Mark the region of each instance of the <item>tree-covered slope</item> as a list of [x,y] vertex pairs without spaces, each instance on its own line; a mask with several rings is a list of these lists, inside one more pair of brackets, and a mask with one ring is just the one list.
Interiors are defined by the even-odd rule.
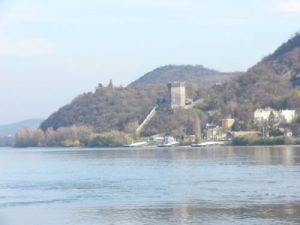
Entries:
[[166,88],[159,86],[142,88],[136,87],[117,88],[105,87],[98,88],[93,94],[92,92],[81,95],[75,99],[69,104],[63,107],[53,114],[45,121],[42,123],[41,128],[45,130],[51,127],[55,129],[61,127],[73,125],[86,125],[94,127],[98,131],[124,130],[133,123],[139,122],[144,119],[147,114],[156,104],[158,99],[166,99]]
[[[232,78],[228,80],[221,85],[215,85],[208,89],[199,84],[205,84],[204,77],[215,77],[216,71],[208,70],[200,66],[197,70],[200,70],[202,75],[195,71],[195,67],[187,66],[181,67],[173,66],[163,67],[141,78],[127,87],[123,88],[100,87],[93,93],[87,93],[78,97],[69,104],[63,107],[49,117],[41,126],[44,130],[50,127],[56,128],[73,125],[86,125],[94,127],[98,131],[106,131],[117,130],[124,131],[133,130],[144,119],[147,114],[157,103],[162,104],[166,101],[167,95],[167,90],[166,83],[173,80],[189,82],[185,79],[184,71],[189,71],[188,76],[195,85],[189,85],[187,89],[188,96],[194,99],[202,98],[204,101],[198,101],[193,110],[188,113],[183,112],[173,114],[167,110],[162,110],[158,112],[157,117],[149,124],[144,133],[168,132],[180,128],[179,130],[196,129],[191,126],[194,115],[201,115],[202,125],[206,122],[217,122],[229,114],[238,120],[243,121],[242,125],[247,128],[248,124],[253,118],[253,113],[256,108],[269,106],[278,109],[283,109],[288,108],[300,110],[300,90],[293,86],[293,79],[300,71],[300,36],[297,34],[281,46],[273,53],[251,68],[246,73],[233,77],[230,75],[217,75]],[[221,82],[223,80],[217,79],[208,81],[211,83]],[[177,121],[181,121],[186,126],[174,125]]]
[[[89,126],[94,128],[99,132],[115,130],[123,131],[133,133],[137,127],[146,117],[149,112],[158,104],[163,107],[166,107],[167,99],[167,85],[144,86],[143,87],[137,86],[120,88],[102,87],[98,88],[95,92],[86,93],[77,97],[69,104],[63,107],[53,114],[46,120],[42,123],[41,127],[44,131],[51,127],[55,129],[72,125],[85,126]],[[204,96],[206,92],[206,88],[198,85],[187,85],[187,95],[193,99],[198,99]],[[155,121],[159,121],[156,126],[156,131],[164,131],[166,123],[161,117],[167,117],[170,112],[166,110],[165,113],[158,113]],[[189,114],[186,115],[187,119],[180,113],[180,120],[184,121],[188,121]],[[173,120],[177,120],[174,116]],[[146,133],[153,133],[150,131]]]
[[219,110],[221,115],[225,115],[229,114],[244,121],[251,120],[255,109],[261,107],[266,107],[270,106],[277,109],[283,109],[288,108],[300,110],[300,90],[294,87],[292,82],[295,75],[299,73],[300,69],[300,36],[297,34],[281,46],[273,53],[251,68],[244,74],[227,83],[220,86],[213,87],[209,92],[203,104],[200,108],[204,110]]
[[274,53],[266,57],[260,62],[248,70],[249,73],[253,73],[260,74],[266,76],[273,76],[277,75],[281,77],[285,77],[290,78],[296,74],[300,73],[300,34],[297,33],[290,39],[285,43],[280,46]]
[[196,66],[188,65],[167,65],[169,66],[164,66],[156,69],[146,74],[130,84],[130,86],[145,85],[154,85],[176,81],[184,81],[191,84],[197,83],[208,86],[229,80],[234,77],[242,73],[224,73],[214,70],[208,69],[200,65]]

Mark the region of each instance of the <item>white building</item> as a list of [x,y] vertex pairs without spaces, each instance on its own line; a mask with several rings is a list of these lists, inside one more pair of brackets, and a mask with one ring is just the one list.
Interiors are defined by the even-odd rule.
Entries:
[[278,113],[280,114],[280,118],[282,123],[292,123],[297,117],[296,110],[282,110]]
[[264,109],[259,108],[261,109],[256,109],[254,113],[254,119],[256,122],[267,121],[269,120],[271,114],[273,113],[274,117],[278,118],[279,116],[279,112],[274,109],[273,109],[269,107]]
[[255,110],[254,115],[254,119],[256,122],[260,122],[269,121],[271,115],[273,115],[275,119],[276,119],[281,123],[290,123],[294,121],[297,117],[296,111],[294,110],[282,110],[278,111],[269,107],[264,109],[259,109]]

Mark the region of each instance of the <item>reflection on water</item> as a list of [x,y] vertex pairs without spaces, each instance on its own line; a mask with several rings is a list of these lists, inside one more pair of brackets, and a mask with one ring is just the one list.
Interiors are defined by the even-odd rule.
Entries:
[[300,147],[246,147],[242,148],[226,147],[209,148],[205,149],[189,148],[160,149],[154,148],[124,149],[81,149],[68,150],[60,149],[4,149],[0,150],[0,224],[11,225],[26,224],[35,225],[69,224],[76,225],[105,224],[162,224],[166,225],[181,224],[300,224]]
[[[122,224],[126,221],[130,224],[151,224],[156,221],[162,224],[197,224],[201,223],[206,224],[285,224],[297,224],[300,211],[299,205],[283,205],[279,204],[273,205],[255,205],[244,207],[231,207],[227,205],[216,205],[203,202],[195,203],[183,203],[179,206],[173,205],[155,206],[135,208],[103,208],[82,210],[82,214],[85,219],[95,222],[99,222],[106,224]],[[117,217],[114,215],[120,215]]]

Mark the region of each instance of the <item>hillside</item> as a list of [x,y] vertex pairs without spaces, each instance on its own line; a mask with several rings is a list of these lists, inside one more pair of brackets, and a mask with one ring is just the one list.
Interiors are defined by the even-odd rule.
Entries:
[[139,123],[156,104],[158,99],[164,99],[166,96],[166,90],[158,85],[154,87],[141,88],[133,87],[122,88],[104,87],[100,87],[94,92],[86,93],[77,97],[69,104],[63,107],[53,114],[41,124],[41,128],[45,130],[51,127],[55,129],[60,127],[74,125],[85,125],[94,127],[97,131],[124,130],[128,129],[133,124],[138,122]]
[[270,55],[265,58],[260,62],[248,70],[248,73],[255,73],[263,75],[272,76],[277,75],[283,77],[290,78],[300,73],[300,34],[297,34],[279,47],[274,53]]
[[216,83],[220,83],[229,80],[234,77],[241,74],[240,72],[232,73],[224,73],[214,70],[208,69],[200,65],[195,66],[189,65],[167,65],[169,66],[164,66],[156,69],[146,74],[130,84],[130,86],[145,85],[154,85],[176,81],[184,81],[191,84],[198,83],[203,85],[210,86]]
[[293,86],[293,82],[294,76],[298,74],[300,70],[300,37],[298,33],[295,36],[282,45],[270,55],[249,69],[246,73],[223,85],[210,89],[209,93],[203,105],[198,108],[202,110],[218,110],[220,115],[226,115],[230,114],[235,117],[243,121],[250,121],[253,116],[253,111],[257,108],[270,106],[276,109],[294,108],[300,111],[300,91]]
[[[144,86],[126,87],[122,88],[100,87],[94,92],[86,93],[77,97],[69,104],[61,108],[41,124],[41,129],[46,130],[51,127],[55,129],[73,125],[79,125],[90,126],[94,128],[99,132],[104,132],[114,130],[124,131],[132,133],[145,118],[152,108],[158,104],[164,107],[167,100],[167,85],[157,85],[153,86]],[[187,88],[187,92],[188,96],[194,99],[198,99],[203,96],[206,91],[204,87],[196,85],[189,85]],[[162,130],[167,123],[163,122],[157,125],[157,130]],[[188,121],[184,116],[180,114],[181,120],[184,121]],[[167,109],[165,112],[168,113]]]
[[25,127],[39,127],[43,120],[44,119],[29,119],[27,120],[26,120],[10,124],[2,125],[0,125],[0,136],[7,136],[12,135],[12,136],[16,133],[18,129]]
[[[300,90],[293,86],[293,79],[300,70],[300,36],[297,34],[281,46],[273,53],[252,67],[245,73],[237,75],[224,74],[198,66],[170,66],[162,67],[151,72],[124,88],[100,87],[94,92],[84,94],[76,98],[69,104],[61,108],[42,123],[41,128],[45,130],[52,127],[55,129],[60,127],[74,125],[85,125],[93,127],[99,132],[117,130],[128,132],[132,132],[154,106],[158,104],[163,106],[166,101],[167,95],[166,83],[173,80],[192,82],[196,84],[188,85],[187,92],[190,98],[204,100],[198,102],[192,110],[173,113],[165,109],[160,110],[155,118],[145,130],[143,134],[150,134],[162,132],[172,132],[182,135],[182,131],[195,130],[194,119],[199,115],[203,126],[207,122],[219,123],[220,119],[230,115],[237,119],[239,126],[235,129],[254,129],[251,122],[255,108],[271,106],[276,109],[290,108],[300,110]],[[207,84],[224,81],[219,77],[226,77],[227,81],[221,85],[215,85],[207,89]]]

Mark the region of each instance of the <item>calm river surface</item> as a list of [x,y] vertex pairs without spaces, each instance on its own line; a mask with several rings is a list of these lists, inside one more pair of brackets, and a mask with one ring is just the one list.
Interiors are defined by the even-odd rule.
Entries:
[[0,225],[137,225],[214,224],[212,225],[250,224],[283,225],[300,224],[300,147],[246,147],[242,148],[224,147],[202,149],[198,148],[181,148],[89,149],[16,149],[0,148]]

